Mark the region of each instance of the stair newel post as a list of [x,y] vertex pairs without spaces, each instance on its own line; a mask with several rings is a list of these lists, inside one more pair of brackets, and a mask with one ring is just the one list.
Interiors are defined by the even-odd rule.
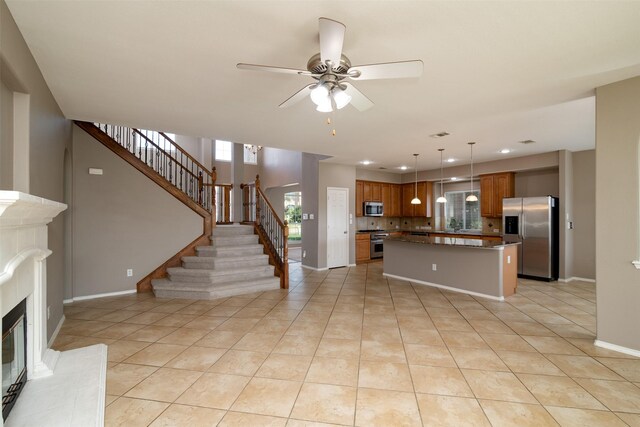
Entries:
[[256,175],[255,184],[255,210],[256,214],[255,221],[256,225],[260,225],[260,213],[261,209],[259,201],[260,195],[260,182],[259,175]]
[[283,241],[283,257],[282,255],[283,269],[282,267],[283,272],[280,277],[281,287],[283,289],[288,289],[289,285],[288,276],[289,269],[288,260],[288,242],[289,230],[288,221],[284,220]]
[[211,174],[210,200],[211,202],[212,221],[215,223],[217,218],[216,191],[215,192],[216,186],[215,188],[217,177],[217,173],[215,165],[212,169]]

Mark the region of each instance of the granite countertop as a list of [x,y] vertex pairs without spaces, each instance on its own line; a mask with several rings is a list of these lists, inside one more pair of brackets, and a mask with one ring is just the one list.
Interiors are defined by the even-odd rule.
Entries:
[[509,245],[516,245],[520,243],[509,243],[477,239],[443,237],[418,236],[404,235],[402,236],[389,236],[385,238],[385,240],[392,241],[397,241],[421,244],[438,245],[482,248],[487,249],[495,249],[502,248]]

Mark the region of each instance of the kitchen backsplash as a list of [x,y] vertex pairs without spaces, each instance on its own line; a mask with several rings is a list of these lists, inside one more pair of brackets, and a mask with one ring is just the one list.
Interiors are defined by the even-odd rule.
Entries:
[[[356,220],[356,230],[392,230],[396,229],[401,230],[424,231],[440,229],[439,225],[434,218],[410,217],[358,217]],[[482,217],[482,234],[502,234],[502,224],[500,218],[488,218]]]
[[431,218],[393,217],[358,217],[356,220],[356,230],[372,230],[376,229],[385,230],[392,230],[396,229],[403,230],[422,230],[435,229],[434,224]]

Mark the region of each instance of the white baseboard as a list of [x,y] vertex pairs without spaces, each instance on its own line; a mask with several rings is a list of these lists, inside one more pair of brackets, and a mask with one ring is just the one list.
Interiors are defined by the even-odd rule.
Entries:
[[595,283],[596,282],[595,279],[586,278],[578,277],[572,276],[574,277],[564,278],[559,278],[558,281],[560,282],[569,283],[573,281],[582,281],[591,283]]
[[131,290],[107,293],[84,296],[75,297],[71,299],[63,300],[63,303],[71,303],[77,301],[87,300],[107,297],[124,295],[136,293],[138,291],[135,289]]
[[637,261],[632,261],[632,263],[635,267],[636,269],[640,269],[640,260],[635,260]]
[[347,267],[356,267],[356,266],[355,262],[354,264],[348,264]]
[[613,344],[595,339],[594,344],[595,346],[618,352],[637,357],[640,357],[640,350],[637,350]]
[[57,337],[63,324],[66,319],[64,315],[64,313],[57,326],[47,344],[47,346],[49,349]]
[[467,294],[473,296],[485,298],[497,301],[504,301],[504,297],[498,297],[457,288],[447,286],[424,281],[417,280],[385,273],[383,273],[383,276],[396,279],[403,280],[434,287],[450,291]]
[[317,268],[305,265],[306,264],[301,264],[301,267],[304,268],[309,269],[315,271],[326,271],[329,269],[327,268]]

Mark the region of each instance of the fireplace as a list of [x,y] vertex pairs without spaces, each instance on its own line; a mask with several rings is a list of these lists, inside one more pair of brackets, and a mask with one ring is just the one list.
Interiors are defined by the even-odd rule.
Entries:
[[27,380],[27,332],[26,309],[26,298],[2,318],[2,416],[5,421],[22,389]]

